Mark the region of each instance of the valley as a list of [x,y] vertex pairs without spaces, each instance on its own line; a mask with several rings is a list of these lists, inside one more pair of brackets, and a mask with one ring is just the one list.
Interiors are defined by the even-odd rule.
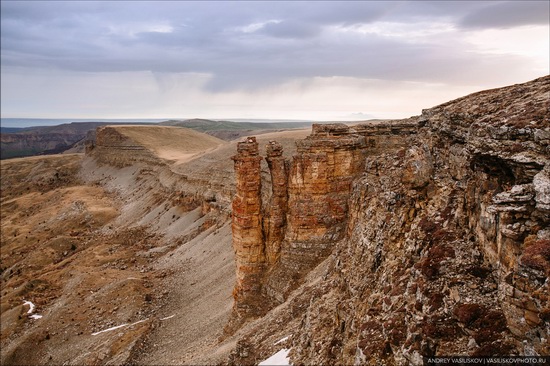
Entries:
[[350,124],[315,124],[310,128],[268,132],[227,141],[182,126],[101,126],[79,153],[2,160],[1,170],[1,364],[140,364],[144,365],[257,364],[283,349],[292,364],[422,365],[424,357],[448,355],[483,356],[510,355],[549,356],[550,329],[549,287],[550,259],[550,76],[522,84],[479,92],[436,106],[408,119]]

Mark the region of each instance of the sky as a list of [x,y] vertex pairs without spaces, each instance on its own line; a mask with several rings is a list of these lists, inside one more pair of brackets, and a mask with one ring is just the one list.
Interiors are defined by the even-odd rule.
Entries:
[[524,82],[549,74],[550,2],[546,1],[287,1],[199,1],[9,1],[1,0],[1,117],[7,118],[249,118],[323,120],[356,120],[372,118],[402,118],[420,114],[422,110],[476,91]]

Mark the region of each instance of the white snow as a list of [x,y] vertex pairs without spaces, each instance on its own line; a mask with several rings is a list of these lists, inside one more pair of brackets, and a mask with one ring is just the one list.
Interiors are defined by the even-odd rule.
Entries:
[[274,345],[276,345],[286,341],[288,339],[289,339],[290,336],[287,336],[274,343]]
[[290,362],[288,355],[290,351],[290,349],[282,349],[267,359],[259,363],[258,366],[284,365],[291,365]]
[[23,305],[29,305],[30,308],[29,309],[27,313],[28,314],[32,314],[34,312],[35,306],[32,302],[28,301],[25,301],[25,299]]
[[42,318],[42,315],[35,314],[31,314],[33,313],[35,309],[35,305],[32,302],[23,300],[24,301],[23,306],[28,305],[29,307],[29,311],[28,309],[27,314],[29,314],[29,318],[35,319],[39,319]]
[[170,319],[176,316],[175,315],[176,314],[163,318],[161,318],[160,321],[162,321]]
[[106,329],[93,333],[92,332],[92,336],[98,335],[98,334],[114,330],[124,327],[128,326],[132,326],[139,323],[145,322],[148,319],[144,319],[131,324],[126,323],[121,325],[116,326]]
[[124,324],[116,326],[103,330],[93,333],[92,332],[92,336],[98,335],[98,334],[110,331],[124,327],[130,325],[127,323]]

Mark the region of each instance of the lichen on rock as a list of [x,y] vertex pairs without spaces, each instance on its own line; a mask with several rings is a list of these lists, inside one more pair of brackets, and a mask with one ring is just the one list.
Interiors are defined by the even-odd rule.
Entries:
[[[422,115],[408,120],[367,123],[355,126],[335,125],[315,125],[311,136],[298,143],[297,154],[289,161],[287,210],[278,259],[265,268],[260,292],[281,305],[271,312],[286,321],[282,325],[267,313],[261,328],[247,334],[247,342],[263,347],[262,340],[276,330],[292,335],[290,359],[293,364],[422,364],[423,357],[443,355],[493,356],[498,355],[549,355],[549,292],[550,188],[549,111],[550,75],[527,83],[476,93],[423,111]],[[237,354],[232,360],[239,363]]]

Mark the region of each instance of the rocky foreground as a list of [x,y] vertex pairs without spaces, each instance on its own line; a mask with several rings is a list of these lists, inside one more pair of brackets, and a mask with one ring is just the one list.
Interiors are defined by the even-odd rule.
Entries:
[[[256,328],[241,340],[231,360],[236,363],[254,363],[284,346],[295,364],[422,364],[422,357],[440,355],[549,355],[550,321],[549,292],[550,252],[550,76],[529,83],[481,92],[423,111],[422,116],[375,125],[316,125],[310,137],[298,142],[298,151],[289,162],[274,165],[276,141],[267,146],[266,158],[271,167],[272,195],[266,206],[257,177],[259,150],[253,138],[241,143],[234,159],[238,178],[237,195],[233,204],[233,231],[237,265],[234,323],[265,314]],[[282,346],[268,345],[269,351],[258,355],[257,344],[266,344],[274,329],[287,338]]]
[[[352,125],[315,125],[311,132],[280,132],[228,143],[181,130],[173,142],[168,127],[101,127],[94,143],[88,143],[86,155],[70,155],[2,162],[1,364],[255,364],[284,349],[293,364],[422,364],[422,357],[437,355],[549,355],[550,316],[548,279],[550,268],[550,76],[523,84],[481,92],[423,111],[422,115],[405,120]],[[160,135],[168,141],[161,147],[153,146]]]

